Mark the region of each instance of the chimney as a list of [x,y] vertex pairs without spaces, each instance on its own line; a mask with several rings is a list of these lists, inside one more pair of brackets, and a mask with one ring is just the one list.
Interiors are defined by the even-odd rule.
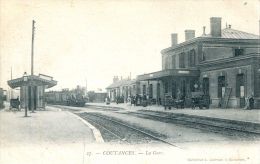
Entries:
[[210,29],[211,27],[210,32],[210,33],[212,37],[221,37],[221,17],[211,17],[210,20]]
[[119,76],[114,76],[113,81],[113,83],[117,82],[119,80],[118,77]]
[[189,40],[193,38],[195,38],[195,30],[185,30],[185,41]]
[[206,35],[205,28],[206,30],[206,26],[203,26],[203,35]]
[[172,33],[171,36],[172,46],[176,46],[178,43],[178,37],[177,33]]

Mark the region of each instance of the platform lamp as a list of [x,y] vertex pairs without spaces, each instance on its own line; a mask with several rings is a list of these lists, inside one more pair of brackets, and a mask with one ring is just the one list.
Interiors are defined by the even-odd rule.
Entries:
[[28,104],[27,99],[27,94],[28,80],[28,76],[26,72],[25,71],[23,75],[23,79],[25,86],[24,84],[25,88],[25,96],[24,101],[25,99],[24,103],[25,101],[25,117],[29,116],[27,114],[27,102]]

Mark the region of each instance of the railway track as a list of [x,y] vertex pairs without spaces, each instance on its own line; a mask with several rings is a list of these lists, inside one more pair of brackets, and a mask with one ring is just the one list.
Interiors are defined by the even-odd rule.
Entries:
[[247,128],[247,127],[236,125],[231,125],[224,122],[217,121],[213,119],[212,121],[211,118],[204,118],[204,119],[200,117],[196,118],[197,117],[189,117],[180,115],[160,113],[149,111],[139,111],[137,112],[131,112],[123,113],[129,115],[134,115],[138,117],[149,119],[156,120],[164,122],[171,123],[197,129],[204,130],[216,133],[220,133],[225,135],[242,138],[243,137],[247,139],[249,138],[253,139],[260,138],[260,133],[256,130],[254,131],[245,129]]
[[159,134],[156,134],[152,132],[148,132],[147,130],[142,129],[139,127],[137,127],[130,125],[115,118],[113,118],[96,113],[88,113],[84,112],[86,113],[79,113],[78,115],[84,119],[88,121],[94,126],[100,130],[103,137],[106,142],[111,142],[130,143],[128,144],[137,143],[145,143],[149,142],[150,143],[155,141],[158,142],[166,144],[172,146],[177,147],[176,145],[167,141],[161,138],[165,138],[165,136],[159,136]]
[[[158,111],[138,110],[140,111],[123,112],[115,110],[112,111],[112,112],[129,115],[133,115],[142,118],[158,121],[164,122],[187,127],[197,129],[199,129],[203,131],[221,134],[227,136],[228,136],[232,139],[236,139],[241,140],[242,139],[259,140],[260,138],[260,128],[259,124],[230,120],[221,119],[215,118],[210,118],[199,116],[190,115],[175,113],[167,113]],[[97,127],[98,123],[94,120],[92,120],[94,125],[95,123]],[[127,142],[125,138],[121,138],[120,140],[126,142]],[[102,128],[100,124],[98,129],[105,129],[103,128]],[[101,106],[97,109],[102,110]],[[105,109],[106,112],[109,109]],[[90,118],[87,119],[90,120]]]
[[105,106],[99,106],[89,105],[84,106],[87,108],[95,109],[103,111],[118,111],[122,108],[115,107]]

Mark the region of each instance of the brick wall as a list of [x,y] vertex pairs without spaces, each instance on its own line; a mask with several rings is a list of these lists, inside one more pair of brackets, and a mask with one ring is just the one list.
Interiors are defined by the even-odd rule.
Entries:
[[204,47],[203,50],[204,56],[205,54],[205,58],[206,62],[208,60],[214,60],[219,59],[228,58],[233,56],[233,50],[232,48],[224,47]]
[[254,47],[247,47],[249,48],[245,48],[245,54],[258,53],[260,53],[260,48]]

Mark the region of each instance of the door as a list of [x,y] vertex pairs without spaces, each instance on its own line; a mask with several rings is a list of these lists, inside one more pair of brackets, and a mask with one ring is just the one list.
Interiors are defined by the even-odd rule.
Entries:
[[209,78],[203,78],[203,86],[202,90],[203,88],[203,92],[205,95],[209,95]]
[[176,91],[177,93],[176,88],[176,82],[174,80],[172,83],[172,96],[175,100],[176,96]]
[[225,82],[225,76],[219,76],[218,79],[218,96],[219,98],[223,98],[224,97],[225,89],[225,85],[226,87]]
[[33,86],[33,102],[34,106],[33,107],[35,111],[37,107],[38,98],[37,93],[37,86]]
[[149,98],[153,98],[153,84],[149,84]]
[[182,80],[181,83],[181,95],[184,97],[186,97],[186,80]]

